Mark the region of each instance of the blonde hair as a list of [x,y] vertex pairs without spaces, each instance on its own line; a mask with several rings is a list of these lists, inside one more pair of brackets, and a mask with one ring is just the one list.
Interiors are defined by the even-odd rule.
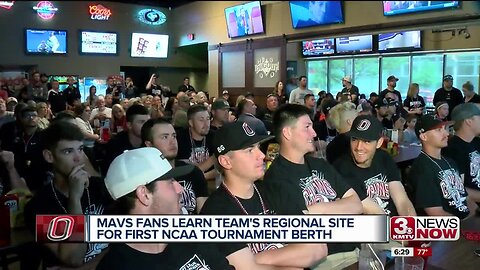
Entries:
[[[413,98],[414,94],[414,91],[419,90],[417,91],[421,90],[419,88],[419,84],[415,83],[411,83],[409,86],[407,94],[407,97]],[[420,93],[417,93],[417,97],[419,94]]]
[[194,103],[198,104],[202,104],[199,102],[201,102],[200,100],[203,96],[207,102],[207,98],[205,93],[201,91],[199,91],[194,97]]
[[237,98],[235,107],[238,107],[239,103],[246,98],[245,97],[244,95],[239,95]]
[[340,132],[345,131],[349,131],[351,127],[351,124],[358,114],[358,112],[354,103],[348,101],[346,102],[340,103],[335,106],[330,110],[329,115],[328,121],[330,121],[330,123],[336,130]]

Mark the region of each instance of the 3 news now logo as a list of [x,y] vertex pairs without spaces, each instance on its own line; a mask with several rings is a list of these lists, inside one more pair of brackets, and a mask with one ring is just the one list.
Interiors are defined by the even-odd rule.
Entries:
[[67,242],[84,242],[85,238],[85,230],[86,224],[85,216],[81,215],[36,215],[36,242],[58,242],[62,241]]
[[404,240],[427,241],[454,241],[459,239],[460,235],[460,219],[457,217],[409,217],[399,216],[390,218],[390,238],[393,240]]

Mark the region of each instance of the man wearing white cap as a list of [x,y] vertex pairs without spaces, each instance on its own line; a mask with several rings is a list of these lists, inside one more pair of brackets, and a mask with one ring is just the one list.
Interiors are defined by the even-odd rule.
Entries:
[[345,76],[342,80],[342,84],[344,88],[341,91],[341,93],[345,95],[349,95],[351,97],[351,101],[357,105],[358,105],[358,99],[359,91],[358,87],[352,84],[352,80],[350,76]]
[[[180,166],[172,168],[169,162],[158,149],[151,147],[138,148],[140,149],[129,150],[114,159],[110,166],[105,179],[105,184],[108,191],[117,204],[120,214],[143,215],[177,215],[181,213],[180,195],[183,188],[173,179],[190,173],[193,169],[193,165]],[[195,264],[199,267],[195,269],[231,269],[224,257],[220,256],[212,246],[182,243],[178,244],[156,243],[119,243],[113,244],[96,269],[191,269],[187,266]]]

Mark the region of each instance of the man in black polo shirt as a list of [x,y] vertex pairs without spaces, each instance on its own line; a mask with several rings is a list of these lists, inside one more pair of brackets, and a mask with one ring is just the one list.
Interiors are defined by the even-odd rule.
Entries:
[[385,98],[387,93],[391,92],[397,95],[398,99],[395,100],[397,100],[401,103],[403,101],[401,95],[401,93],[397,90],[395,88],[399,79],[397,78],[393,75],[392,75],[387,78],[387,88],[380,92],[380,94],[378,98],[381,99]]
[[[176,137],[176,132],[172,124],[161,118],[147,120],[141,130],[143,144],[144,144],[148,147],[154,147],[162,152],[165,157],[173,168],[186,165],[188,164],[176,159],[178,151],[178,145]],[[175,179],[183,188],[182,197],[182,203],[185,210],[190,214],[194,214],[199,213],[208,196],[208,186],[202,171],[197,167],[195,166],[192,172],[182,177],[179,177]]]
[[414,161],[409,175],[409,179],[412,184],[414,192],[414,204],[419,215],[440,216],[448,216],[453,215],[463,219],[469,216],[474,207],[471,203],[469,204],[468,195],[465,189],[463,181],[459,173],[458,167],[454,160],[441,155],[441,149],[447,147],[449,134],[446,127],[451,123],[439,120],[430,115],[425,115],[417,123],[415,127],[415,131],[422,144],[422,150],[418,158]]
[[350,76],[345,76],[342,80],[342,84],[344,88],[341,91],[342,94],[348,95],[351,97],[351,101],[357,105],[358,105],[358,101],[359,91],[358,87],[352,84],[352,80]]
[[[265,156],[260,149],[261,143],[274,137],[266,135],[257,135],[247,123],[238,121],[224,126],[216,132],[214,142],[215,156],[218,164],[218,168],[222,173],[224,180],[217,189],[207,200],[201,212],[202,214],[215,215],[270,215],[275,214],[275,210],[267,199],[261,181],[256,181],[264,175],[264,160]],[[230,263],[238,269],[269,269],[273,266],[281,267],[300,268],[309,267],[326,256],[327,249],[325,244],[291,244],[287,245],[280,243],[223,243],[218,246]]]
[[449,115],[446,117],[449,121],[453,109],[458,105],[464,103],[463,95],[461,91],[457,88],[453,87],[453,76],[449,75],[445,75],[443,78],[443,84],[442,88],[437,89],[434,95],[433,104],[436,104],[441,101],[446,101],[449,106]]
[[[274,134],[280,145],[280,154],[272,163],[265,175],[264,180],[272,205],[278,214],[301,214],[305,213],[314,214],[363,214],[363,208],[359,197],[355,191],[350,187],[339,173],[323,159],[311,157],[307,154],[315,150],[314,140],[316,134],[312,127],[312,122],[309,116],[309,111],[305,106],[297,104],[287,104],[280,107],[274,115],[273,121],[274,127]],[[326,261],[322,263],[327,269],[342,266],[347,266],[355,261],[357,257],[356,250],[356,245],[347,243],[343,244],[328,244],[329,255],[344,252],[353,252],[345,257],[337,258],[328,256]]]
[[454,160],[458,166],[460,175],[463,176],[465,188],[470,198],[477,203],[480,203],[480,138],[478,137],[480,134],[480,108],[475,103],[465,103],[457,106],[452,112],[452,120],[455,121],[454,127],[455,135],[448,141],[448,147],[442,149],[442,154]]
[[74,79],[71,75],[67,80],[68,86],[63,91],[63,95],[65,96],[67,103],[67,105],[73,108],[75,102],[79,102],[81,98],[81,95],[79,89],[75,87],[74,83],[75,83]]
[[361,115],[356,118],[349,133],[351,151],[337,160],[334,165],[358,194],[366,193],[367,197],[362,202],[366,213],[375,214],[386,214],[390,216],[415,216],[416,214],[413,206],[409,199],[401,182],[401,175],[399,170],[392,158],[384,151],[379,149],[382,145],[383,141],[382,132],[383,128],[381,124],[374,116],[366,115]]

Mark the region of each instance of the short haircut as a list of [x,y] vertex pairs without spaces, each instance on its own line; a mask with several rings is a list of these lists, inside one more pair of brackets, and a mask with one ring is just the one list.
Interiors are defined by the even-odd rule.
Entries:
[[73,110],[76,116],[80,117],[84,112],[86,108],[90,106],[89,104],[85,103],[79,103],[81,104],[77,104],[74,106],[74,110]]
[[409,114],[406,119],[407,124],[408,123],[412,121],[413,120],[418,118],[417,115],[413,114]]
[[338,130],[343,127],[345,126],[346,122],[348,119],[352,119],[352,120],[356,117],[358,113],[355,104],[349,101],[347,101],[338,104],[331,109],[329,113],[329,118],[328,118],[330,122],[334,127],[334,128]]
[[23,118],[25,114],[25,113],[30,112],[37,112],[37,110],[36,106],[30,106],[28,105],[22,109],[20,113],[22,114],[20,116]]
[[208,111],[207,107],[201,104],[196,104],[191,106],[190,106],[187,112],[187,119],[190,120],[199,112]]
[[[113,212],[114,214],[123,215],[128,215],[135,206],[136,196],[136,189],[131,192],[117,199],[114,204],[113,208]],[[149,183],[144,186],[152,193],[156,191],[155,186],[156,181],[153,181]]]
[[246,105],[249,101],[248,99],[244,99],[239,102],[237,107],[237,111],[239,115],[242,114]]
[[184,80],[189,79],[191,78],[188,77],[184,77]]
[[144,105],[134,104],[127,109],[126,114],[126,118],[127,122],[131,123],[133,122],[136,115],[149,115],[148,109],[143,106]]
[[51,125],[53,123],[60,122],[64,122],[70,120],[75,120],[75,116],[72,111],[68,111],[64,110],[66,111],[62,111],[56,114],[54,119],[51,121]]
[[61,140],[74,141],[83,141],[84,137],[79,127],[69,122],[63,121],[58,121],[50,124],[47,128],[43,130],[40,136],[44,149],[47,149],[51,151],[54,151],[57,145]]
[[279,107],[275,112],[272,119],[273,125],[273,134],[276,138],[278,142],[281,142],[281,137],[282,131],[284,127],[292,125],[296,123],[297,119],[305,115],[309,115],[311,113],[309,109],[302,105],[298,104],[284,104]]
[[474,91],[474,85],[469,81],[465,82],[462,86],[462,88],[466,88],[465,89],[471,92],[472,91]]
[[152,128],[157,124],[173,125],[170,122],[165,119],[161,118],[157,118],[155,119],[150,119],[146,121],[143,125],[141,129],[141,133],[142,143],[145,143],[145,141],[149,141],[152,142],[153,140]]
[[304,103],[308,98],[313,97],[315,96],[312,94],[306,94],[304,97]]
[[299,81],[300,81],[304,78],[307,79],[307,77],[303,75],[299,77]]

